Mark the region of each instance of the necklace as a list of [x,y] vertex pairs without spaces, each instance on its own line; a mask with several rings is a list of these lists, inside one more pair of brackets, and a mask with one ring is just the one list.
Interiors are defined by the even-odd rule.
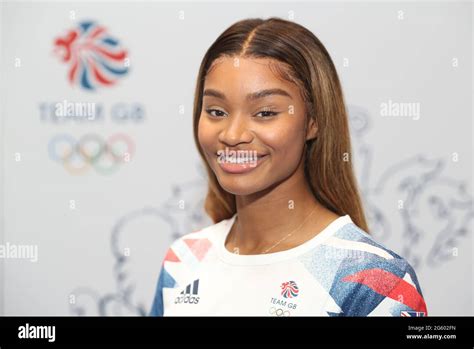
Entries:
[[[313,214],[315,212],[316,208],[314,208],[307,216],[300,225],[289,233],[279,240],[274,244],[259,254],[265,254],[279,245],[293,235],[296,231],[300,229]],[[235,234],[233,241],[235,246],[237,246],[233,248],[233,253],[236,254],[240,254],[239,252],[239,248],[237,242],[237,235]]]

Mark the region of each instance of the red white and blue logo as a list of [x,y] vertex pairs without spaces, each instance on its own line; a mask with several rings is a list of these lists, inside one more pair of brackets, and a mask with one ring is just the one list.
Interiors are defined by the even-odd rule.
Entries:
[[298,296],[299,290],[299,289],[295,281],[289,281],[287,282],[283,282],[280,287],[282,288],[281,295],[285,298],[294,298]]
[[401,317],[424,317],[426,316],[425,312],[419,311],[401,311]]
[[106,28],[93,21],[86,21],[78,24],[76,28],[72,29],[64,36],[56,38],[54,42],[54,51],[59,55],[63,62],[69,65],[68,79],[72,85],[78,85],[87,90],[95,90],[99,87],[110,86],[114,84],[129,71],[129,63],[127,51],[122,46],[119,41],[109,34]]

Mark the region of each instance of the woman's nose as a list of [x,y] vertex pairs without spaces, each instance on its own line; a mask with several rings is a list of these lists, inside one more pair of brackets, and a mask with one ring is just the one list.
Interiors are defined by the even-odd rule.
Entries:
[[229,146],[234,146],[240,143],[250,143],[252,140],[252,133],[249,129],[249,122],[244,114],[234,114],[226,119],[224,126],[218,137],[220,142],[224,143]]

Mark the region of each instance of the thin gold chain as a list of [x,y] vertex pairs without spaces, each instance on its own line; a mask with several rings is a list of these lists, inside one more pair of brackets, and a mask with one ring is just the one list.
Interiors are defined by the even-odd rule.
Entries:
[[[259,254],[265,254],[276,247],[291,236],[305,224],[308,219],[312,216],[316,209],[316,206],[308,215],[299,226],[286,235],[271,246]],[[238,245],[237,240],[237,234],[235,234],[234,237],[234,246],[239,246]],[[239,254],[239,247],[234,247],[233,252],[233,253],[238,254]]]

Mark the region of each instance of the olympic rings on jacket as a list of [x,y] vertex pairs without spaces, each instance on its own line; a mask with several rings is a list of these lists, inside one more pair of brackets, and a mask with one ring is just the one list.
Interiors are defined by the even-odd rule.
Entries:
[[271,315],[280,316],[290,316],[290,312],[288,310],[284,310],[280,308],[271,307],[269,311]]
[[94,134],[87,134],[81,137],[78,141],[72,136],[68,134],[58,134],[51,139],[48,144],[48,152],[51,159],[63,165],[68,172],[78,175],[85,173],[92,166],[98,173],[105,174],[110,174],[116,171],[122,163],[128,163],[134,155],[135,149],[135,145],[131,138],[127,135],[122,133],[118,133],[112,135],[105,140],[100,135]]

